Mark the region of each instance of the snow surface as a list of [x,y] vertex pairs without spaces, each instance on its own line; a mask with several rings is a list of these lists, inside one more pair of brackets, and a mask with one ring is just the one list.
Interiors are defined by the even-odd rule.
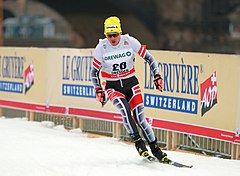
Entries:
[[173,151],[166,151],[169,157],[174,160],[190,165],[194,165],[192,169],[186,168],[179,168],[172,166],[155,162],[149,162],[139,156],[134,146],[120,142],[117,139],[104,137],[98,138],[89,138],[86,134],[82,133],[79,129],[67,131],[61,126],[56,127],[50,122],[30,122],[25,118],[11,118],[0,117],[0,175],[3,176],[111,176],[187,176],[240,176],[240,161],[224,159],[213,157],[209,157]]

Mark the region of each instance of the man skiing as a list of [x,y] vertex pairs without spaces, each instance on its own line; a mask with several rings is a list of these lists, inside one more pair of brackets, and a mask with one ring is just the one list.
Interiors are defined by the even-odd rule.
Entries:
[[[154,84],[159,91],[162,91],[163,87],[163,81],[159,73],[159,69],[156,62],[155,58],[150,54],[145,45],[141,45],[139,41],[133,37],[127,34],[123,35],[122,33],[120,20],[117,16],[113,16],[106,19],[104,23],[104,33],[106,37],[105,39],[101,39],[95,49],[91,72],[91,79],[95,89],[97,100],[104,105],[109,98],[115,107],[119,110],[122,116],[124,126],[131,137],[140,156],[147,157],[149,156],[148,150],[138,131],[137,126],[138,125],[142,131],[143,135],[150,147],[152,153],[160,162],[167,163],[171,161],[167,158],[167,154],[161,151],[157,144],[157,139],[151,127],[145,118],[143,100],[139,83],[135,75],[135,69],[134,65],[135,61],[134,52],[138,53],[145,61],[147,61],[154,76]],[[104,91],[101,85],[101,81],[99,76],[100,72],[103,79],[106,80],[106,86]]]

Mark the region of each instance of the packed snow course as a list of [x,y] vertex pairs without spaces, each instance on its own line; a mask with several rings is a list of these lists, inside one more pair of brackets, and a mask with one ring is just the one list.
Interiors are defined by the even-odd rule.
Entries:
[[3,176],[114,176],[190,176],[239,176],[240,172],[240,160],[231,160],[186,153],[174,151],[165,151],[171,159],[193,166],[193,168],[178,168],[170,165],[162,164],[155,162],[150,162],[138,156],[134,145],[130,145],[109,137],[89,138],[87,134],[82,133],[80,129],[76,129],[68,131],[61,126],[56,126],[51,122],[31,122],[24,118],[12,118],[0,117],[0,175]]

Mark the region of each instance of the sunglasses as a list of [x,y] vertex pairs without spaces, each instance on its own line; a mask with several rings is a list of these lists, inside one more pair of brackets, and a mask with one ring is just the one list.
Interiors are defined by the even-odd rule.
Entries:
[[119,36],[119,34],[117,33],[115,34],[109,34],[105,35],[109,38],[115,37],[113,38],[115,38]]

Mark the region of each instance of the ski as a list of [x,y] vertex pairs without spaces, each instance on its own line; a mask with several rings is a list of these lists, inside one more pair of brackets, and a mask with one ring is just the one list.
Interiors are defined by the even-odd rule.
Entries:
[[150,155],[146,155],[148,156],[144,156],[147,160],[151,161],[155,161],[156,159],[156,158]]
[[[192,165],[186,165],[175,161],[171,161],[171,159],[169,164],[175,166],[175,167],[186,168],[191,168],[194,166]],[[166,164],[168,164],[167,162]]]
[[153,162],[151,161],[156,161],[160,163],[172,165],[176,167],[183,168],[191,168],[194,166],[190,165],[186,165],[175,161],[173,161],[169,159],[168,158],[169,161],[168,162],[164,162],[160,161],[156,158],[154,156],[148,155],[143,157],[147,159],[147,160]]

